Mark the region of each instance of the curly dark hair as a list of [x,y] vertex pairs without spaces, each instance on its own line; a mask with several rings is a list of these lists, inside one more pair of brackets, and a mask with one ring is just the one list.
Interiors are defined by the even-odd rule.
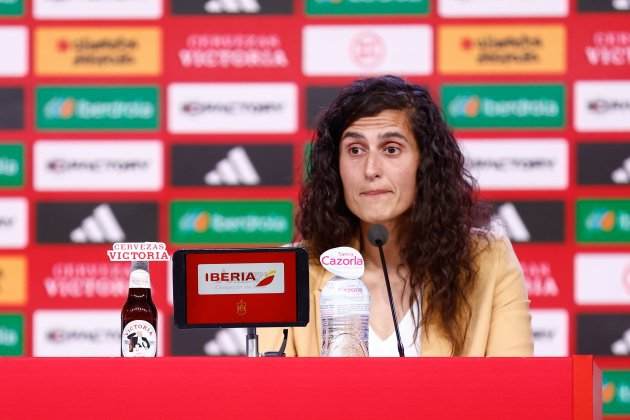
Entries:
[[[416,191],[414,203],[402,216],[398,235],[401,258],[410,273],[404,284],[411,287],[410,305],[418,305],[418,296],[423,296],[421,328],[439,327],[452,345],[452,355],[462,354],[472,311],[466,297],[473,286],[478,269],[474,262],[479,243],[478,237],[487,239],[485,230],[472,228],[487,226],[489,209],[475,200],[476,183],[464,166],[464,158],[438,107],[425,88],[408,83],[397,77],[389,75],[356,81],[341,91],[319,120],[313,141],[307,176],[301,192],[296,225],[312,258],[330,248],[350,243],[359,236],[360,221],[348,208],[345,202],[339,168],[340,138],[345,129],[360,118],[374,116],[385,110],[405,110],[420,153],[420,162],[416,175]],[[416,324],[416,337],[420,326]]]

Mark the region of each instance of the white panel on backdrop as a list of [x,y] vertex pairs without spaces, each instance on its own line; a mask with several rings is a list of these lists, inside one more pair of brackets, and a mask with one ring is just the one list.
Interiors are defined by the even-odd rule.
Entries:
[[28,203],[25,198],[17,197],[0,197],[0,249],[13,248],[25,248],[28,241]]
[[70,141],[37,141],[34,146],[34,189],[40,191],[156,191],[162,188],[163,166],[162,143],[156,140],[150,141],[101,141],[74,140]]
[[87,18],[92,19],[156,19],[162,16],[162,0],[101,0],[97,1],[89,0],[33,0],[33,15],[38,19],[83,19]]
[[583,253],[575,255],[575,300],[578,305],[625,305],[630,304],[630,253],[596,253],[588,254]]
[[438,0],[438,12],[440,16],[445,17],[560,17],[567,16],[569,11],[569,0]]
[[568,332],[569,322],[567,310],[562,309],[531,309],[532,321],[532,327],[534,338],[534,356],[568,356]]
[[574,101],[575,129],[580,132],[607,132],[630,131],[630,81],[579,81],[575,83]]
[[466,166],[477,181],[482,190],[519,189],[531,190],[548,189],[565,189],[568,185],[568,146],[565,139],[526,139],[481,139],[469,140],[461,139],[459,143],[466,159]]
[[297,108],[297,86],[293,83],[173,83],[168,86],[168,128],[171,133],[295,133],[298,127]]
[[432,28],[428,25],[410,25],[306,25],[303,30],[303,73],[309,76],[357,75],[391,73],[409,75],[431,75],[433,58],[432,45]]
[[0,65],[0,77],[19,77],[26,76],[28,69],[28,32],[26,26],[2,26],[0,29],[0,50],[1,54]]
[[[33,356],[42,357],[120,357],[121,349],[121,309],[111,310],[36,310],[33,314]],[[158,310],[158,355],[163,355],[163,337],[160,333],[163,329],[162,315]]]

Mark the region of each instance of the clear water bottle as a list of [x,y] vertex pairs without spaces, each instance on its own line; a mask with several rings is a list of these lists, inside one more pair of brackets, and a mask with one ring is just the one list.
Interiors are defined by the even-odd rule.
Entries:
[[328,281],[321,294],[320,301],[320,310],[322,330],[322,356],[365,357],[369,355],[368,346],[370,295],[365,285],[361,279],[348,279],[335,276]]

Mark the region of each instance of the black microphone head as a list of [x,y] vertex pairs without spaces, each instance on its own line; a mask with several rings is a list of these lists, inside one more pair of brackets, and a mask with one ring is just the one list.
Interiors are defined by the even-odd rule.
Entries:
[[376,246],[380,246],[384,245],[387,241],[388,237],[388,231],[386,227],[381,224],[372,224],[368,230],[368,239],[372,245]]

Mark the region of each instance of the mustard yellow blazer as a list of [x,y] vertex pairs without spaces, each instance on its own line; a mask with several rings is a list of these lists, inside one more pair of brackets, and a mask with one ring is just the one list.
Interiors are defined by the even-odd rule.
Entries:
[[[487,356],[531,356],[533,352],[533,342],[529,309],[529,302],[520,265],[508,239],[491,233],[489,245],[478,254],[477,263],[479,268],[475,287],[469,295],[469,301],[472,311],[472,315],[464,345],[463,355],[480,357]],[[317,264],[311,264],[309,268],[310,294],[310,314],[309,323],[304,327],[289,328],[288,340],[286,350],[287,356],[319,356],[321,345],[321,326],[319,305],[321,292],[325,284],[333,276]],[[447,339],[435,328],[428,327],[428,334],[423,328],[421,336],[421,356],[451,356],[451,346]],[[282,340],[282,328],[262,328],[258,330],[260,352],[276,351],[280,348]]]

